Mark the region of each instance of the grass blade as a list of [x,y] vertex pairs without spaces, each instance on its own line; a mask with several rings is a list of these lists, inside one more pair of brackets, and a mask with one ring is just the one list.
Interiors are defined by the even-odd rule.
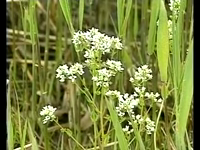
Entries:
[[125,16],[122,27],[122,34],[125,39],[127,25],[129,16],[130,16],[130,14],[132,6],[132,0],[128,0],[127,4],[126,5],[126,11]]
[[190,108],[192,100],[193,92],[193,39],[190,43],[190,46],[188,54],[186,60],[184,71],[184,75],[182,85],[182,89],[180,99],[179,111],[178,122],[179,140],[180,140],[179,142],[181,145],[181,149],[185,149],[184,137],[186,129],[186,126],[188,118]]
[[118,28],[118,33],[120,37],[122,36],[121,31],[122,33],[122,26],[124,18],[124,10],[125,0],[117,0],[117,14]]
[[[10,85],[11,81],[10,83],[11,76],[10,76],[8,85],[7,96],[7,114],[6,112],[7,116],[7,146],[8,150],[13,150],[14,146],[13,135],[13,127],[11,117],[11,102],[10,93],[11,95]],[[12,64],[11,62],[10,70],[10,74],[11,74],[11,70]]]
[[116,133],[117,138],[118,138],[120,150],[128,150],[128,144],[123,132],[121,125],[118,118],[117,114],[114,110],[111,102],[108,101],[108,99],[106,99],[107,106],[111,117],[111,119],[113,123]]
[[25,123],[22,135],[21,145],[20,145],[22,150],[24,150],[24,147],[26,139],[27,127],[27,121],[26,119]]
[[38,147],[38,146],[35,136],[34,138],[34,134],[31,127],[30,123],[28,121],[28,132],[29,130],[28,134],[29,132],[29,137],[32,144],[32,149],[35,150],[39,150]]
[[136,40],[138,32],[138,7],[137,9],[138,5],[137,7],[138,3],[137,5],[137,0],[135,0],[135,4],[134,15],[134,25],[133,30],[134,40]]
[[155,46],[155,42],[157,22],[158,14],[159,14],[160,0],[153,0],[151,4],[151,12],[150,23],[148,37],[148,53],[151,55],[154,51]]
[[83,19],[84,13],[84,0],[80,0],[79,5],[79,29],[82,30]]
[[62,11],[64,15],[66,21],[68,25],[71,35],[75,34],[74,33],[74,30],[71,17],[71,13],[70,9],[69,2],[68,0],[59,0]]
[[157,36],[157,50],[158,64],[160,72],[161,78],[162,81],[166,82],[167,80],[167,71],[168,63],[169,49],[169,45],[168,28],[168,24],[167,13],[165,7],[164,2],[165,1],[161,0],[160,6],[159,21]]

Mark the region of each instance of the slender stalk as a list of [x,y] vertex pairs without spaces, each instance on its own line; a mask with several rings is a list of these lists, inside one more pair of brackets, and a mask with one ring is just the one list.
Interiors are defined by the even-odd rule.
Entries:
[[103,100],[104,94],[104,88],[102,88],[101,95],[100,108],[100,119],[101,129],[102,143],[101,148],[102,146],[102,150],[104,149],[104,126],[102,125],[104,125],[103,121],[104,109],[103,105],[104,107],[104,98]]
[[74,137],[70,134],[68,134],[70,133],[65,130],[67,129],[64,129],[55,119],[54,121],[61,129],[61,131],[63,131],[75,142],[78,146],[84,150],[86,150]]
[[160,108],[158,116],[156,122],[154,133],[154,149],[156,150],[157,149],[156,140],[156,135],[159,121],[162,110],[164,103],[165,100],[163,100],[163,101]]
[[46,21],[46,30],[45,43],[44,62],[44,83],[46,83],[45,86],[45,92],[47,89],[48,85],[47,83],[49,82],[46,82],[47,78],[48,64],[49,48],[49,18],[50,20],[49,16],[50,18],[49,14],[50,2],[52,1],[48,0],[47,2],[47,6]]

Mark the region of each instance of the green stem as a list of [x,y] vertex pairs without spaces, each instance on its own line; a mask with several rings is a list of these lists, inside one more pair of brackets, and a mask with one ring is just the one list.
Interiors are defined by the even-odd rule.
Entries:
[[156,144],[156,133],[158,125],[158,124],[162,110],[164,102],[164,98],[163,101],[161,105],[157,119],[155,127],[154,136],[154,145],[155,149],[154,147],[155,150],[157,149]]
[[84,150],[86,150],[73,136],[66,131],[66,129],[64,129],[55,119],[54,121],[61,129],[63,131],[73,140],[74,140],[74,142]]
[[101,145],[102,149],[103,150],[104,148],[104,140],[103,142],[104,137],[104,133],[103,120],[103,108],[104,102],[103,104],[104,100],[103,102],[104,90],[104,88],[102,88],[101,95],[101,100],[100,104],[101,102],[100,107],[100,121],[101,127],[102,141],[102,147]]
[[93,122],[94,126],[94,149],[96,150],[97,144],[97,131],[96,133],[97,129],[97,126],[95,121]]

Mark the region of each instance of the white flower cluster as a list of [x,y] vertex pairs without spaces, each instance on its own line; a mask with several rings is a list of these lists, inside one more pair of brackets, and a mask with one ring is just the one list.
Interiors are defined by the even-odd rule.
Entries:
[[111,77],[115,76],[118,72],[120,72],[124,70],[122,67],[122,65],[120,61],[108,60],[107,60],[104,66],[105,66],[105,68],[97,70],[97,74],[92,77],[92,80],[96,82],[96,85],[102,87],[100,86],[107,87],[111,84]]
[[143,97],[144,97],[144,93],[146,89],[145,87],[140,87],[142,88],[138,87],[136,87],[134,88],[136,93],[133,94],[136,96],[140,95],[138,96]]
[[133,109],[138,105],[139,101],[139,99],[134,97],[134,95],[130,95],[127,93],[123,95],[120,95],[118,99],[119,101],[118,107],[116,107],[116,111],[117,111],[119,116],[121,116],[121,117],[125,115],[125,113],[127,113],[131,115],[134,115],[134,113]]
[[172,34],[173,36],[172,29],[172,21],[170,20],[168,20],[168,28],[169,36],[169,40],[172,40]]
[[40,112],[40,114],[43,118],[44,116],[43,123],[44,124],[45,124],[49,121],[53,121],[56,117],[55,117],[54,113],[56,110],[56,108],[51,107],[53,106],[48,105],[44,107],[43,108]]
[[82,65],[78,63],[74,63],[76,64],[72,65],[69,69],[67,65],[63,65],[58,67],[56,71],[57,72],[56,77],[56,78],[60,78],[60,82],[64,82],[66,78],[70,79],[73,83],[77,77],[76,75],[78,74],[81,75],[84,73],[83,69],[83,65]]
[[133,116],[132,115],[134,122],[134,123],[141,124],[145,121],[146,126],[145,124],[145,126],[147,134],[151,134],[155,129],[155,122],[154,121],[150,121],[152,120],[148,117],[144,120],[141,115],[137,114],[139,115]]
[[56,77],[56,78],[60,78],[60,82],[64,82],[67,76],[68,72],[69,72],[68,67],[67,65],[62,65],[58,67],[56,71],[57,72]]
[[77,51],[90,50],[94,51],[96,50],[100,51],[104,54],[107,53],[111,53],[109,52],[113,49],[116,49],[121,50],[122,48],[122,43],[121,43],[119,38],[109,37],[107,35],[103,35],[105,34],[99,32],[98,29],[93,28],[88,31],[84,32],[79,31],[74,34],[72,41],[75,46],[75,47]]
[[134,123],[136,123],[141,124],[144,120],[141,115],[137,114],[139,115],[134,116],[136,115],[132,115],[132,117],[134,121]]
[[109,58],[106,62],[106,66],[112,71],[114,75],[118,72],[121,72],[125,69],[123,68],[122,67],[122,63],[119,61],[109,60]]
[[169,7],[170,5],[170,9],[173,13],[174,11],[175,18],[177,19],[180,8],[180,0],[170,0]]
[[128,134],[132,133],[134,131],[132,127],[132,129],[130,129],[131,125],[131,122],[127,122],[130,124],[128,125],[126,125],[125,128],[122,128],[123,131]]
[[110,79],[112,75],[112,72],[109,70],[105,68],[104,68],[102,69],[101,69],[97,71],[97,75],[92,77],[92,80],[96,82],[96,85],[101,87],[101,86],[105,87],[109,87],[109,84],[111,84]]
[[120,96],[120,92],[116,90],[112,91],[110,89],[107,93],[106,91],[106,96],[115,96],[117,98],[121,97]]
[[152,73],[151,75],[152,71],[152,70],[148,68],[148,66],[147,65],[143,65],[143,66],[137,68],[137,71],[136,71],[133,79],[131,76],[130,81],[130,82],[135,83],[142,83],[147,81],[151,79],[152,79]]
[[146,127],[145,125],[147,133],[148,134],[152,134],[150,133],[154,132],[155,128],[155,122],[150,120],[151,119],[147,117],[145,120],[146,122]]
[[162,102],[162,99],[161,98],[157,99],[160,95],[159,93],[154,94],[153,92],[150,93],[146,92],[145,94],[145,98],[146,97],[154,101],[155,102],[160,102],[158,103]]
[[[150,133],[154,132],[155,128],[155,122],[153,121],[148,117],[145,119],[143,119],[141,115],[139,115],[139,114],[135,116],[133,115],[132,114],[133,118],[134,121],[132,122],[139,124],[137,125],[145,123],[145,127],[147,135],[148,134],[152,134]],[[133,132],[134,131],[132,127],[132,129],[129,128],[133,125],[132,124],[129,120],[128,123],[128,125],[124,126],[126,127],[122,129],[125,133],[129,134]]]

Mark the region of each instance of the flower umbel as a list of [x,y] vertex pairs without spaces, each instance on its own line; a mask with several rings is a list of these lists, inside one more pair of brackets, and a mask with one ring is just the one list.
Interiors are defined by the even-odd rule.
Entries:
[[119,103],[117,108],[116,106],[116,111],[117,111],[119,116],[124,116],[126,112],[127,113],[133,115],[134,113],[133,109],[138,105],[139,101],[139,100],[137,97],[135,100],[134,95],[130,95],[127,93],[123,95],[120,95],[119,99],[118,97]]
[[49,121],[53,121],[56,117],[55,117],[54,113],[56,110],[56,108],[51,107],[53,106],[48,105],[44,107],[43,108],[40,112],[40,114],[43,118],[44,116],[43,123],[44,124],[45,124]]
[[178,14],[180,9],[180,0],[170,0],[169,7],[170,5],[170,9],[173,13],[174,11],[175,18],[177,19],[178,18]]
[[125,69],[121,67],[123,66],[122,65],[120,61],[109,60],[109,58],[106,62],[106,66],[111,70],[112,70],[112,71],[114,75],[118,72],[121,72]]
[[96,82],[96,85],[102,87],[100,86],[107,87],[111,84],[110,78],[111,80],[112,72],[111,71],[105,68],[98,70],[98,74],[97,75],[92,77],[92,80]]
[[68,67],[67,65],[62,65],[58,67],[56,71],[57,72],[56,77],[57,78],[61,78],[59,80],[60,82],[64,82],[69,72]]
[[139,83],[139,84],[147,81],[151,79],[152,79],[152,73],[151,75],[152,71],[152,70],[148,68],[148,66],[147,65],[143,65],[143,66],[137,68],[137,71],[136,71],[133,79],[131,76],[130,81],[130,82],[135,83]]
[[155,102],[162,102],[162,99],[160,97],[159,99],[157,98],[161,95],[158,93],[154,94],[153,92],[149,93],[150,92],[146,92],[145,94],[145,98],[146,97],[154,101]]
[[66,65],[59,66],[57,70],[56,69],[57,75],[56,73],[56,78],[60,78],[60,82],[64,82],[67,77],[68,79],[72,80],[73,83],[77,77],[78,74],[81,75],[84,73],[83,69],[83,65],[79,64],[80,63],[76,63],[73,65],[68,69],[68,66]]
[[146,121],[146,127],[145,125],[147,133],[147,134],[151,134],[155,129],[155,122],[150,120],[151,119],[147,117],[145,121]]
[[106,92],[106,96],[114,96],[118,98],[120,97],[120,92],[116,90],[114,91],[108,90],[110,91]]

